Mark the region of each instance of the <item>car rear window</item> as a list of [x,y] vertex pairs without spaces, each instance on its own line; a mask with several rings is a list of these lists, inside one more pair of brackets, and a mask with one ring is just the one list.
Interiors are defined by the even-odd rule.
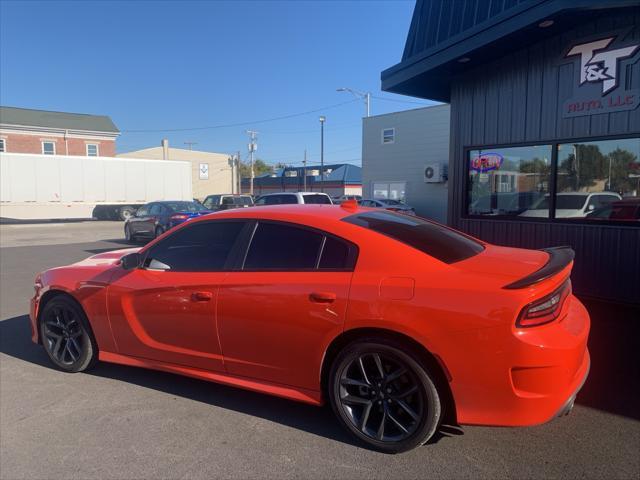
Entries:
[[303,200],[305,204],[330,204],[332,203],[330,199],[327,195],[315,194],[313,195],[303,195]]
[[419,250],[445,263],[451,264],[471,257],[481,252],[484,248],[482,244],[449,228],[421,218],[408,216],[386,211],[376,211],[357,214],[346,217],[343,221],[369,229],[392,238]]

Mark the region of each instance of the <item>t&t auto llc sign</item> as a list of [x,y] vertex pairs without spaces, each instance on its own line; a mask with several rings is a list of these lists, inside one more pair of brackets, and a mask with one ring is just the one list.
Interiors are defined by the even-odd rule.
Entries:
[[636,109],[640,103],[640,89],[627,89],[627,76],[630,72],[630,66],[640,59],[640,43],[623,41],[624,34],[613,34],[588,41],[574,44],[568,48],[561,63],[574,62],[574,75],[573,96],[562,104],[562,117],[573,117]]

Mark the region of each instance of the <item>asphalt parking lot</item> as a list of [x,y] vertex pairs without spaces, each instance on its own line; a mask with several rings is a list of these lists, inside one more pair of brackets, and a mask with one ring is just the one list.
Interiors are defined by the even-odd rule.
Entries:
[[66,374],[52,368],[41,348],[30,342],[27,313],[34,275],[43,269],[76,261],[95,253],[130,246],[123,241],[121,222],[85,222],[36,225],[0,225],[0,478],[289,478],[293,477],[369,479],[384,478],[640,478],[640,340],[640,309],[587,301],[593,320],[591,340],[592,372],[571,414],[542,426],[527,428],[444,427],[428,445],[400,455],[386,455],[361,448],[339,427],[328,408],[318,408],[183,377],[129,367],[100,364],[88,374]]

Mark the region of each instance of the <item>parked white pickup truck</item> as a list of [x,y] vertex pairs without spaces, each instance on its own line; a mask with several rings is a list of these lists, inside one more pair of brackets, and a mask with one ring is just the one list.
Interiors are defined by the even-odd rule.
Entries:
[[[556,195],[556,218],[581,218],[586,217],[589,212],[606,205],[614,201],[622,199],[620,195],[614,192],[599,192],[595,193],[577,192],[563,192]],[[527,217],[542,217],[547,218],[549,214],[549,196],[548,194],[535,202],[531,207],[520,214],[520,216]]]

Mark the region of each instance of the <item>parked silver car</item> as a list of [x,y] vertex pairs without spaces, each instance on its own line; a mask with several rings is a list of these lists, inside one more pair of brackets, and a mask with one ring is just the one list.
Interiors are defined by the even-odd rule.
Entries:
[[360,206],[366,207],[381,208],[388,210],[411,215],[416,215],[415,211],[412,207],[407,205],[404,203],[397,200],[387,199],[364,199],[359,202]]

